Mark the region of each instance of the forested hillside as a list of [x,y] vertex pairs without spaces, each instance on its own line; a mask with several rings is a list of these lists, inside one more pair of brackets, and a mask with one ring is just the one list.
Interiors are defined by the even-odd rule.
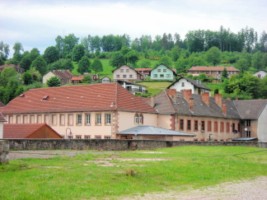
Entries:
[[[262,70],[267,71],[267,32],[258,33],[252,28],[247,27],[235,33],[228,29],[221,27],[218,31],[202,30],[189,31],[183,40],[178,33],[158,35],[154,37],[150,35],[144,35],[138,38],[131,38],[128,34],[120,35],[114,35],[94,36],[90,35],[79,38],[73,34],[55,37],[55,46],[49,46],[41,53],[36,47],[29,51],[24,51],[23,46],[20,42],[13,44],[6,44],[4,40],[0,42],[0,65],[9,64],[14,64],[19,65],[24,70],[24,74],[19,74],[11,69],[3,70],[0,75],[0,100],[5,103],[29,88],[38,87],[42,87],[41,80],[42,75],[53,69],[69,69],[75,74],[82,74],[86,72],[105,75],[109,75],[114,68],[126,64],[136,68],[141,67],[154,67],[158,64],[164,64],[170,67],[176,68],[178,74],[184,74],[191,66],[214,66],[218,65],[229,66],[234,66],[242,72],[240,76],[229,79],[225,77],[221,84],[226,96],[243,98],[247,99],[252,98],[266,98],[267,94],[266,85],[267,81],[255,79],[251,74],[257,71]],[[210,81],[206,76],[199,77],[204,81]],[[11,48],[13,48],[13,55],[10,55]]]

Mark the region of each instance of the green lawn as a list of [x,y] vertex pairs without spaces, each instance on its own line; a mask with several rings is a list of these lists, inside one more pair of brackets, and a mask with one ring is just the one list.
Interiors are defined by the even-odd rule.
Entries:
[[159,94],[162,90],[166,89],[171,83],[172,82],[158,82],[154,81],[156,82],[141,82],[138,84],[146,86],[148,90],[148,91],[151,95],[152,96]]
[[0,199],[25,199],[29,200],[52,199],[64,199],[115,198],[119,196],[127,195],[142,194],[150,192],[162,192],[172,190],[177,191],[217,184],[222,182],[238,180],[261,176],[267,176],[267,153],[265,149],[250,147],[231,147],[221,146],[217,147],[184,146],[180,147],[159,149],[152,152],[144,151],[118,152],[101,152],[91,151],[72,157],[58,157],[47,159],[23,159],[11,161],[9,165],[0,165]]

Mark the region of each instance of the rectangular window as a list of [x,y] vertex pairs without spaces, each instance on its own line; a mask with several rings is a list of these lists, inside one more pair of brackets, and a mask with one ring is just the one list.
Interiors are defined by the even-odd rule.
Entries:
[[129,75],[129,78],[133,78],[133,75]]
[[84,135],[84,139],[90,139],[90,135]]
[[56,114],[53,114],[52,117],[52,125],[57,125],[57,118]]
[[111,139],[111,136],[104,136],[104,139]]
[[187,120],[187,130],[191,130],[191,120]]
[[45,116],[45,122],[46,124],[50,124],[50,117],[47,113]]
[[85,125],[91,125],[91,115],[92,114],[89,113],[85,114]]
[[120,78],[120,75],[118,74],[115,76],[118,78]]
[[37,123],[42,123],[42,115],[37,115]]
[[224,122],[220,122],[220,132],[224,132]]
[[159,72],[161,72],[161,69],[156,70]]
[[211,132],[212,128],[211,129],[212,124],[211,121],[208,121],[208,131]]
[[63,126],[65,125],[65,115],[64,114],[60,114],[60,125]]
[[82,125],[82,114],[77,114],[76,117],[76,125]]
[[194,122],[194,130],[197,131],[198,131],[198,121],[196,119]]
[[157,74],[154,74],[154,78],[157,78],[158,77]]
[[164,74],[160,74],[160,78],[164,78]]
[[228,121],[226,124],[226,132],[229,133],[230,131],[230,123]]
[[97,125],[101,125],[102,124],[101,113],[97,113],[96,116],[95,124]]
[[120,72],[124,72],[124,69],[120,69]]
[[180,119],[180,130],[184,130],[184,120],[182,119]]
[[30,124],[31,124],[35,123],[34,116],[35,115],[30,115]]
[[218,132],[218,122],[216,120],[214,123],[214,132]]
[[69,126],[73,126],[73,114],[68,114],[68,124]]
[[236,132],[235,123],[232,123],[232,132]]
[[106,113],[105,116],[105,125],[111,125],[111,114],[110,113]]
[[127,76],[125,75],[123,75],[123,78],[127,78]]
[[28,122],[28,116],[27,115],[23,115],[23,124],[29,123]]
[[82,139],[82,136],[80,135],[76,135],[76,139]]
[[95,139],[101,139],[101,135],[95,135]]
[[167,72],[167,70],[165,69],[163,69],[163,72]]
[[201,131],[205,131],[205,121],[201,121]]
[[126,69],[126,72],[129,72],[129,69]]

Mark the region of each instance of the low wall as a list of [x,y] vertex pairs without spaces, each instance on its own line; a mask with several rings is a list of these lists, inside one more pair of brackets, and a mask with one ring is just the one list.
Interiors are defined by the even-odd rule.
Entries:
[[9,159],[8,161],[9,146],[9,142],[8,141],[0,140],[0,164],[8,163]]
[[255,142],[199,142],[193,141],[195,142],[183,141],[168,141],[146,140],[113,140],[93,139],[89,140],[81,139],[82,140],[76,139],[70,139],[72,140],[66,139],[58,140],[54,139],[54,140],[49,139],[43,140],[31,139],[33,140],[25,139],[14,139],[9,141],[10,150],[61,150],[65,149],[82,150],[121,150],[152,149],[168,147],[180,146],[189,145],[212,146],[217,146],[221,145],[226,146],[253,146],[257,147],[259,143]]

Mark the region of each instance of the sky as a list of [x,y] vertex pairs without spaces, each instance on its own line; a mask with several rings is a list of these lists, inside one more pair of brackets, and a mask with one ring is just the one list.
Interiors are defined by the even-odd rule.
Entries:
[[33,48],[37,48],[42,52],[49,46],[55,45],[55,38],[59,35],[64,36],[72,33],[79,38],[86,37],[89,35],[97,35],[101,36],[111,34],[119,35],[128,34],[132,39],[145,35],[157,36],[166,33],[179,33],[183,40],[188,31],[201,29],[206,30],[218,31],[221,25],[235,33],[246,27],[252,28],[260,34],[264,31],[267,31],[267,0],[163,0],[77,0],[10,0],[0,0],[0,41],[9,44],[11,49],[15,42],[21,42],[25,51]]

